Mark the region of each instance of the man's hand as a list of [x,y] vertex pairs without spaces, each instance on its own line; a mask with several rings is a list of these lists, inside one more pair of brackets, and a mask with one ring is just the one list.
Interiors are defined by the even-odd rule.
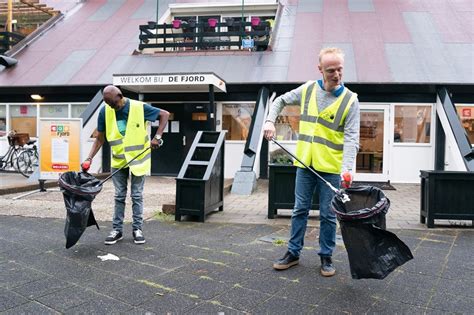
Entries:
[[269,121],[266,121],[264,127],[264,137],[269,141],[273,138],[274,138],[276,131],[275,127],[273,122]]
[[83,172],[88,172],[88,171],[90,168],[91,162],[92,164],[92,160],[91,158],[87,158],[81,165],[81,168]]
[[152,149],[157,149],[163,145],[163,141],[162,139],[158,139],[154,138],[152,139],[150,144]]
[[341,187],[343,188],[347,188],[351,187],[353,179],[352,173],[349,171],[344,171],[341,175]]

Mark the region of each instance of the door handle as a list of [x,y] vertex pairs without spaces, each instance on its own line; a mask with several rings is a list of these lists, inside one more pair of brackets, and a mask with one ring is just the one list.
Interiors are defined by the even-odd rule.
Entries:
[[183,140],[183,146],[186,146],[186,136],[183,136],[182,142]]

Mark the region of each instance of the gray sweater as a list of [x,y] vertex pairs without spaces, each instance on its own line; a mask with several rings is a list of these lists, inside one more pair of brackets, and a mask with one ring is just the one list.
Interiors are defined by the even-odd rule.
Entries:
[[[359,148],[360,111],[357,97],[356,99],[350,108],[345,120],[344,131],[344,139],[343,154],[342,171],[353,171],[355,158]],[[280,113],[286,105],[300,105],[302,96],[303,88],[306,85],[301,85],[301,86],[282,95],[275,99],[270,108],[267,120],[274,122]],[[333,94],[324,90],[316,83],[316,94],[318,107],[318,111],[321,112],[337,99]]]

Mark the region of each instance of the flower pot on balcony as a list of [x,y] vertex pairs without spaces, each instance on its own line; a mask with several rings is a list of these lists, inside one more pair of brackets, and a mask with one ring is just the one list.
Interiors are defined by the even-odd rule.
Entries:
[[254,26],[258,26],[260,23],[260,18],[258,17],[252,17],[251,20],[251,25]]
[[216,27],[218,20],[213,18],[209,18],[211,19],[208,19],[208,22],[209,26],[213,28]]
[[172,22],[173,28],[177,29],[181,27],[181,20],[173,20]]
[[151,30],[152,29],[156,28],[156,22],[154,21],[148,21],[148,26]]
[[227,18],[226,21],[226,25],[230,27],[231,25],[232,27],[234,23],[234,19],[232,18]]

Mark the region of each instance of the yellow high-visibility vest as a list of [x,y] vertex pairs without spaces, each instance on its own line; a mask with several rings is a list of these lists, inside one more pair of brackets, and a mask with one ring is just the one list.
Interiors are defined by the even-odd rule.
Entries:
[[[308,82],[304,87],[301,102],[301,113],[299,127],[299,132],[296,150],[296,156],[304,163],[308,166],[312,166],[315,170],[335,174],[340,174],[342,165],[344,137],[344,122],[350,107],[355,101],[357,94],[346,88],[336,100],[329,106],[319,113],[316,97],[317,82]],[[300,167],[305,167],[296,160],[293,165]]]
[[[116,119],[115,110],[108,105],[105,105],[106,137],[112,150],[111,163],[112,168],[121,168],[146,148],[150,146],[150,141],[144,119],[144,110],[143,103],[138,101],[130,100],[130,105],[125,134],[123,137],[118,128]],[[149,174],[151,169],[151,153],[149,149],[129,164],[131,172],[136,176],[141,176]]]

